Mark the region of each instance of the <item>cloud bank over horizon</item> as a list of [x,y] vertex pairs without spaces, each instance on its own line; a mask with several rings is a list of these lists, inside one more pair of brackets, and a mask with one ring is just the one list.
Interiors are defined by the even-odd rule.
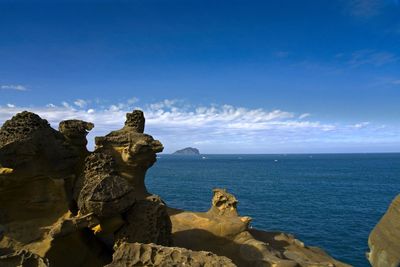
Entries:
[[39,114],[43,118],[48,120],[52,127],[57,128],[60,121],[70,119],[78,119],[93,122],[95,127],[88,136],[89,149],[93,149],[93,142],[94,136],[104,135],[111,131],[122,127],[125,120],[125,114],[135,109],[140,109],[144,111],[146,119],[146,128],[145,132],[152,135],[166,146],[164,152],[169,153],[186,146],[195,146],[203,153],[288,153],[363,152],[391,152],[400,151],[400,129],[392,126],[379,125],[366,121],[349,123],[331,122],[322,122],[308,112],[298,113],[277,109],[269,110],[261,108],[255,109],[234,106],[225,104],[221,105],[213,104],[206,106],[192,105],[182,100],[173,100],[167,99],[152,103],[142,103],[136,98],[132,98],[123,103],[104,105],[98,100],[89,100],[77,99],[71,102],[63,102],[59,105],[51,104],[44,106],[19,106],[12,104],[0,105],[0,124],[17,113],[26,110]]

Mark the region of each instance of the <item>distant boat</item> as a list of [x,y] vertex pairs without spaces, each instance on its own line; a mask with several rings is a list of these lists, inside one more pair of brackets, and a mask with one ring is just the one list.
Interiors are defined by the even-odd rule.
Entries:
[[278,162],[277,158],[276,160],[275,158],[274,162]]
[[202,159],[206,159],[207,158],[203,156]]

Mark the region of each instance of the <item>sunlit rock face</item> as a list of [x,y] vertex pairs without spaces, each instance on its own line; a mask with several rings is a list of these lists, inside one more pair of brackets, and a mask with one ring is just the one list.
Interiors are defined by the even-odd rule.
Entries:
[[215,189],[211,207],[208,212],[202,213],[172,209],[157,195],[149,193],[145,185],[145,173],[156,161],[156,154],[164,150],[161,142],[144,133],[145,123],[143,112],[136,110],[126,115],[125,125],[120,129],[95,139],[96,148],[92,153],[86,149],[88,132],[94,127],[93,123],[77,120],[68,120],[60,122],[58,130],[51,128],[47,121],[30,112],[22,112],[5,122],[0,131],[0,266],[54,266],[58,267],[87,266],[240,266],[346,266],[317,249],[307,247],[290,235],[253,230],[249,226],[251,218],[238,216],[237,208],[238,200],[224,189]]
[[203,250],[210,251],[216,254],[228,257],[238,266],[349,266],[334,259],[319,249],[305,246],[302,242],[289,235],[282,233],[261,231],[248,227],[252,218],[239,216],[237,210],[238,201],[234,196],[223,189],[214,189],[214,193],[209,211],[205,212],[197,212],[185,211],[174,209],[169,209],[173,228],[172,229],[174,245],[198,251]]
[[105,267],[136,266],[147,266],[151,267],[160,266],[199,266],[222,267],[232,267],[236,266],[231,260],[225,257],[218,256],[212,253],[203,251],[193,251],[182,248],[174,247],[165,247],[152,244],[128,243],[122,243],[114,254],[112,263]]
[[398,195],[392,202],[390,206],[384,215],[375,227],[371,233],[368,240],[368,244],[370,249],[370,253],[367,253],[367,257],[373,267],[396,267],[400,266],[400,195]]

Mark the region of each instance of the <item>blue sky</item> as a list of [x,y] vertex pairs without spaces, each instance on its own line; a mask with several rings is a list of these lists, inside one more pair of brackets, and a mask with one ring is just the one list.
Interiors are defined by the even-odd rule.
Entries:
[[123,122],[125,113],[134,108],[144,109],[147,119],[147,131],[163,142],[168,153],[185,146],[196,146],[204,153],[304,153],[327,152],[400,152],[400,6],[397,0],[231,1],[152,1],[0,1],[0,124],[16,112],[27,109],[38,113],[56,126],[60,120],[73,117],[93,121],[96,126],[89,138],[119,127]]

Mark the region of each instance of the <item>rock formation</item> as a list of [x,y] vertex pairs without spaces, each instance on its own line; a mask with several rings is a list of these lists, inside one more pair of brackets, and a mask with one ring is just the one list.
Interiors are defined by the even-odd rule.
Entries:
[[367,257],[373,267],[396,267],[400,266],[400,198],[399,194],[393,201],[387,211],[373,230],[370,235],[368,240],[368,244],[370,249],[370,253],[367,253]]
[[246,217],[240,217],[237,212],[237,206],[238,202],[234,196],[222,189],[215,189],[211,207],[208,212],[193,212],[174,209],[169,210],[173,227],[172,232],[174,245],[194,250],[207,250],[219,255],[228,257],[239,266],[349,266],[335,260],[319,249],[307,247],[301,242],[292,236],[281,233],[266,232],[249,228],[249,224],[252,218]]
[[6,121],[0,130],[0,266],[53,266],[57,267],[90,266],[251,266],[346,266],[317,249],[307,247],[290,235],[260,231],[249,227],[250,217],[239,217],[236,207],[238,202],[235,197],[224,190],[215,189],[210,210],[205,214],[169,208],[159,197],[148,192],[144,182],[146,172],[156,161],[156,153],[163,151],[163,144],[144,133],[145,119],[142,111],[128,113],[124,128],[95,139],[96,148],[92,153],[86,149],[88,132],[95,126],[91,123],[78,120],[69,120],[60,122],[58,131],[50,127],[47,121],[32,113],[25,111]]
[[[174,266],[202,266],[225,267],[231,267],[235,266],[229,258],[218,256],[212,253],[203,251],[193,251],[182,248],[174,247],[166,247],[153,244],[127,243],[122,243],[118,248],[113,255],[113,262],[105,267],[136,266],[161,266],[165,267]],[[127,266],[126,263],[130,263]]]

